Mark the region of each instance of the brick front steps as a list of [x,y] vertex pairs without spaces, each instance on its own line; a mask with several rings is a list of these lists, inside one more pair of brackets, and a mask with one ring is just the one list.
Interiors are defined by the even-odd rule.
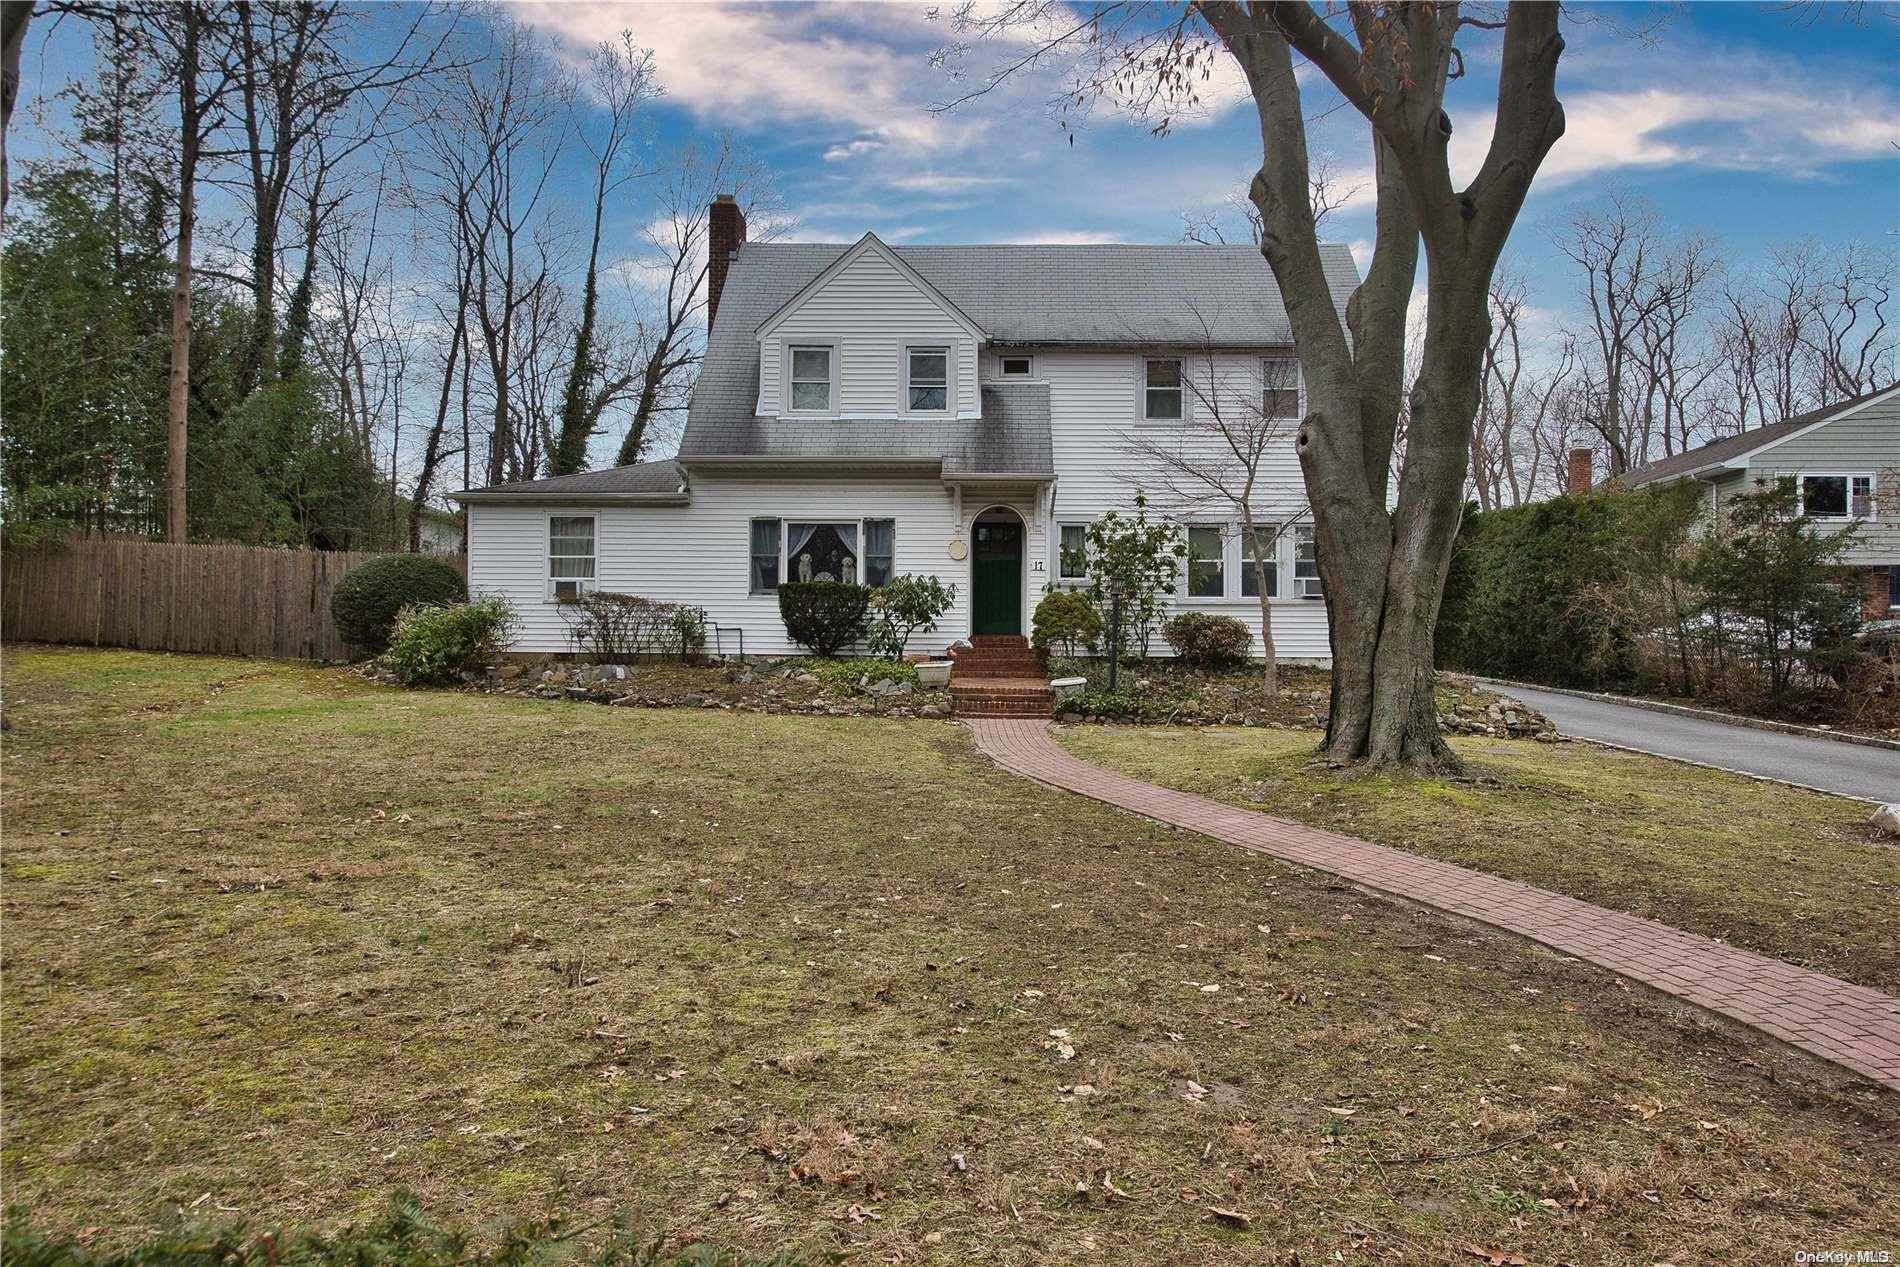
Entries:
[[1051,718],[1055,696],[1043,676],[1043,670],[1027,639],[1019,636],[979,636],[971,639],[971,647],[951,652],[955,665],[950,689],[953,715],[961,717],[1009,718]]
[[1046,722],[983,719],[970,722],[978,747],[1004,768],[1048,786],[1088,797],[1246,849],[1335,874],[1353,883],[1516,933],[1745,1025],[1852,1071],[1888,1089],[1900,1091],[1900,998],[1655,922],[1517,882],[1147,783],[1082,761],[1055,743]]

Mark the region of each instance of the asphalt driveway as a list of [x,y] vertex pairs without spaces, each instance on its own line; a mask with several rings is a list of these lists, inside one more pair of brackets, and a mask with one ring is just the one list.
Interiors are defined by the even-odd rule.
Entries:
[[1900,751],[1739,726],[1518,686],[1496,686],[1501,693],[1518,699],[1546,715],[1565,734],[1796,783],[1840,794],[1889,802],[1900,801]]

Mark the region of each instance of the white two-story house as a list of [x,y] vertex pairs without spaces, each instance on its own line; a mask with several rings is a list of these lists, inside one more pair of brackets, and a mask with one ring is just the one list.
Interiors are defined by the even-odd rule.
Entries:
[[[708,346],[676,459],[466,491],[470,589],[507,596],[521,617],[517,652],[574,651],[560,599],[590,587],[699,606],[719,628],[719,649],[756,656],[796,652],[780,619],[776,590],[786,580],[830,578],[877,586],[896,574],[933,574],[957,587],[955,607],[912,651],[936,652],[970,634],[1026,634],[1035,604],[1049,586],[1079,583],[1084,528],[1110,508],[1127,510],[1146,481],[1128,439],[1207,445],[1209,429],[1192,426],[1212,377],[1227,391],[1251,391],[1289,416],[1253,504],[1258,521],[1287,525],[1268,572],[1277,654],[1290,659],[1327,660],[1326,619],[1292,440],[1300,402],[1289,325],[1271,273],[1256,248],[1213,246],[889,246],[869,233],[853,245],[747,242],[739,207],[723,195],[712,207]],[[1199,508],[1178,516],[1189,550],[1175,604],[1238,616],[1259,633],[1260,606],[1231,513]],[[1341,310],[1359,280],[1348,249],[1324,248],[1334,301]]]

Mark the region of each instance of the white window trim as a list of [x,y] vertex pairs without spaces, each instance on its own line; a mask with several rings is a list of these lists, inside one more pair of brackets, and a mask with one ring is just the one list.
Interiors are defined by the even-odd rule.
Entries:
[[[924,341],[904,344],[900,347],[899,397],[898,405],[900,414],[907,416],[938,418],[954,416],[957,412],[957,368],[956,359],[957,345],[953,342],[937,342]],[[941,410],[919,410],[910,408],[911,375],[911,357],[914,352],[939,352],[943,353],[945,360],[945,404]]]
[[791,524],[796,523],[840,525],[855,524],[857,532],[857,555],[859,563],[859,585],[866,584],[864,577],[868,542],[866,523],[888,519],[892,524],[891,572],[894,579],[898,574],[897,530],[901,521],[896,513],[885,513],[856,516],[811,513],[795,519],[790,514],[750,516],[747,521],[747,590],[750,597],[768,597],[776,601],[777,591],[753,589],[751,570],[750,528],[752,523],[764,519],[777,519],[780,525],[779,542],[779,585],[793,583],[790,558]]
[[[840,388],[841,384],[840,367],[841,356],[839,344],[835,341],[813,340],[786,341],[783,346],[781,404],[781,412],[788,416],[803,417],[836,417],[841,411]],[[794,384],[792,376],[795,351],[823,350],[828,352],[830,371],[830,406],[822,410],[803,410],[794,407]]]
[[[1084,588],[1089,582],[1086,564],[1087,546],[1086,534],[1093,521],[1069,519],[1057,521],[1052,535],[1053,549],[1053,576],[1055,586],[1059,588]],[[1067,527],[1078,527],[1083,529],[1085,562],[1083,574],[1077,577],[1064,577],[1061,570],[1062,532]]]
[[[1001,380],[1020,381],[1033,380],[1035,376],[1035,357],[1031,354],[999,354],[997,356],[997,378]],[[1026,363],[1027,369],[1021,374],[1009,373],[1006,367],[1008,362],[1018,360]]]
[[[1797,503],[1797,516],[1806,515],[1805,489],[1804,484],[1807,479],[1842,478],[1846,484],[1846,513],[1839,516],[1815,516],[1817,521],[1823,523],[1873,522],[1877,519],[1878,499],[1878,473],[1870,470],[1848,471],[1825,470],[1821,471],[1802,470],[1793,473]],[[1867,479],[1869,486],[1869,512],[1865,515],[1854,515],[1853,510],[1853,483],[1854,479]]]
[[[1143,422],[1167,424],[1182,423],[1188,421],[1191,405],[1190,400],[1191,394],[1187,386],[1188,364],[1186,357],[1175,355],[1157,355],[1143,354],[1137,359],[1136,392],[1136,418]],[[1158,361],[1172,361],[1180,367],[1180,380],[1181,412],[1179,418],[1153,417],[1148,414],[1148,366]]]
[[1260,378],[1257,400],[1264,407],[1264,393],[1267,387],[1267,374],[1266,367],[1269,362],[1291,361],[1295,364],[1297,401],[1295,417],[1284,421],[1297,422],[1305,416],[1307,405],[1306,389],[1303,368],[1296,355],[1289,353],[1284,355],[1262,356],[1257,365]]
[[[1310,595],[1301,591],[1300,582],[1305,579],[1324,580],[1317,573],[1317,536],[1316,525],[1312,523],[1295,523],[1287,526],[1294,545],[1288,562],[1289,578],[1288,598],[1298,601],[1323,601],[1324,593]],[[1298,573],[1299,538],[1302,530],[1312,534],[1315,548],[1315,578],[1301,578]]]
[[544,518],[543,548],[544,568],[544,601],[551,604],[558,602],[555,591],[556,579],[553,575],[552,529],[555,519],[586,519],[591,522],[592,547],[593,576],[588,578],[558,578],[564,581],[573,580],[578,582],[579,593],[597,589],[600,576],[600,524],[597,512],[551,512]]
[[[1183,606],[1207,606],[1231,603],[1235,589],[1231,556],[1237,547],[1237,539],[1229,524],[1204,520],[1192,520],[1181,523],[1182,543],[1187,549],[1181,561],[1179,600]],[[1193,557],[1190,535],[1194,529],[1213,530],[1218,534],[1219,548],[1217,559],[1221,572],[1221,593],[1216,596],[1195,596],[1191,594]]]

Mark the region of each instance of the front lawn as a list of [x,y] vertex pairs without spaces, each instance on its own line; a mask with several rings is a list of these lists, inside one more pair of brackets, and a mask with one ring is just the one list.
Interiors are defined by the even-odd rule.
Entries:
[[1315,766],[1316,736],[1267,731],[1064,727],[1059,740],[1076,755],[1151,781],[1522,881],[1687,929],[1891,992],[1900,989],[1900,849],[1868,827],[1866,804],[1584,743],[1562,745],[1463,737],[1451,741],[1468,763],[1467,778],[1452,780],[1348,779]]
[[[1900,1098],[1573,961],[1011,777],[978,758],[962,728],[921,721],[588,707],[483,694],[400,692],[337,670],[214,658],[15,648],[5,663],[4,1189],[45,1227],[123,1245],[174,1209],[330,1226],[374,1212],[398,1186],[459,1221],[564,1210],[583,1220],[618,1208],[673,1239],[850,1250],[854,1261],[951,1264],[1528,1261],[1633,1264],[1786,1261],[1796,1247],[1882,1245],[1899,1195]],[[1656,803],[1659,830],[1704,811]]]

